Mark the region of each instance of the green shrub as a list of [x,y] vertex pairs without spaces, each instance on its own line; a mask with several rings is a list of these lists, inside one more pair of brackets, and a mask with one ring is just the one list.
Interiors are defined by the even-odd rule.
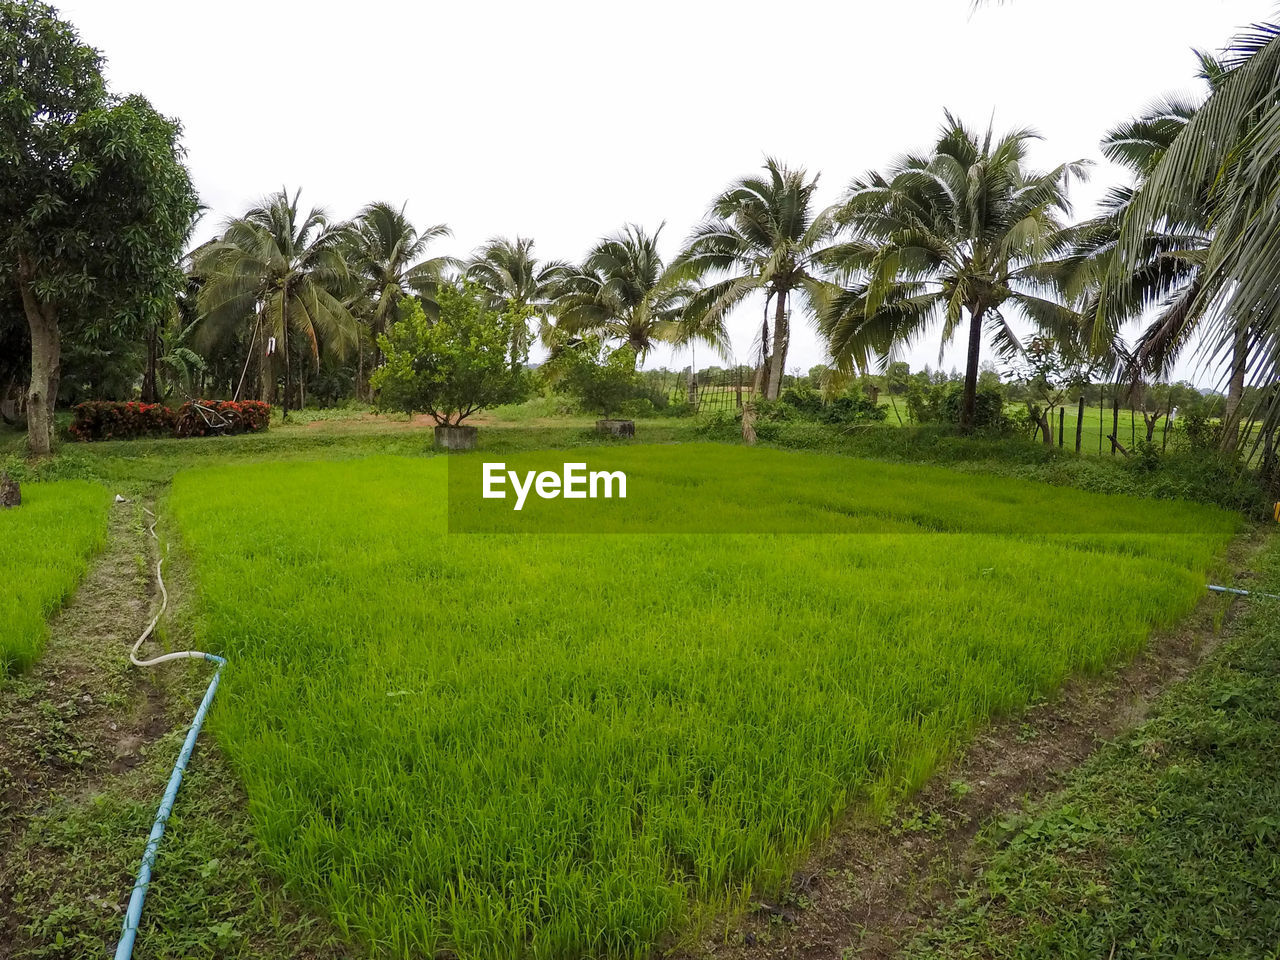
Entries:
[[[909,415],[916,424],[959,424],[963,405],[963,385],[959,383],[934,384],[927,387],[913,381],[907,395],[907,406]],[[974,429],[990,432],[1001,432],[1009,429],[1011,425],[1004,412],[1005,398],[1003,392],[998,386],[980,384],[975,395]]]
[[873,401],[860,391],[840,395],[825,406],[818,416],[820,422],[835,424],[870,423],[885,421],[889,410]]
[[575,347],[561,352],[554,362],[555,389],[574,398],[583,411],[606,417],[621,413],[625,416],[650,416],[658,407],[658,399],[665,407],[666,399],[659,391],[645,385],[636,370],[636,353],[627,345],[610,351],[597,337],[588,337]]
[[387,362],[369,380],[377,391],[379,409],[396,409],[410,415],[424,411],[441,425],[457,425],[479,409],[515,402],[527,395],[528,381],[522,358],[510,354],[515,326],[527,323],[527,312],[516,308],[500,312],[488,308],[485,295],[470,283],[457,287],[446,283],[438,290],[439,316],[435,321],[428,319],[416,298],[403,301],[401,319],[377,340]]

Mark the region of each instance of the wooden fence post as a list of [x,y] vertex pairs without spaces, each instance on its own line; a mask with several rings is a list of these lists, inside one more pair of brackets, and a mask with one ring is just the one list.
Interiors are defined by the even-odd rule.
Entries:
[[1078,407],[1076,431],[1075,444],[1075,453],[1080,454],[1082,447],[1082,439],[1083,419],[1085,411],[1085,400],[1082,392],[1078,402]]
[[1115,455],[1118,442],[1118,421],[1119,411],[1118,394],[1113,397],[1113,423],[1111,456]]

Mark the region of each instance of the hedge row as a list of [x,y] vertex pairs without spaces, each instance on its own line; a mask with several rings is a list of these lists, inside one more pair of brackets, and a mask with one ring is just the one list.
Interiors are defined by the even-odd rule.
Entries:
[[256,432],[267,429],[270,418],[270,405],[259,401],[191,401],[176,409],[162,405],[137,402],[91,401],[74,406],[70,432],[75,439],[85,441],[171,436],[186,437]]

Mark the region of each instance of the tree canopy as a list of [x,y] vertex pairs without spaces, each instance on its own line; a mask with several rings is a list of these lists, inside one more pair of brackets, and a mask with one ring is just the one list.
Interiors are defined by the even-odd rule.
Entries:
[[174,292],[183,281],[177,265],[198,211],[198,200],[183,161],[179,124],[158,114],[143,97],[110,94],[102,76],[102,57],[46,4],[5,0],[0,3],[0,63],[8,67],[0,100],[0,156],[6,171],[0,182],[0,282],[20,296],[31,347],[30,386],[27,399],[29,449],[36,455],[50,450],[64,334],[81,344],[132,338],[168,315]]

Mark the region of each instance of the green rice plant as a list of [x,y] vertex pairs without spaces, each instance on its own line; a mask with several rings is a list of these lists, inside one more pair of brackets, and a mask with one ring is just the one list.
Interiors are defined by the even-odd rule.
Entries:
[[83,481],[62,481],[49,483],[24,484],[22,506],[0,510],[0,634],[0,678],[25,670],[38,658],[47,635],[46,619],[78,584],[87,567],[87,558],[105,544],[108,494],[103,486]]
[[[1077,671],[1096,671],[1138,652],[1153,628],[1172,623],[1203,595],[1205,571],[1239,525],[1238,516],[1206,506],[1143,501],[927,468],[767,450],[695,444],[591,452],[633,472],[627,508],[644,513],[656,534],[448,533],[445,458],[247,465],[186,471],[175,478],[170,509],[197,580],[200,646],[231,658],[210,724],[246,787],[256,832],[269,861],[292,889],[329,913],[341,930],[377,955],[418,959],[447,951],[463,958],[640,957],[703,914],[782,885],[796,859],[852,804],[879,805],[918,786],[992,714],[1015,711]],[[540,501],[551,528],[572,529],[564,501]],[[577,452],[540,455],[542,462],[582,459]]]

